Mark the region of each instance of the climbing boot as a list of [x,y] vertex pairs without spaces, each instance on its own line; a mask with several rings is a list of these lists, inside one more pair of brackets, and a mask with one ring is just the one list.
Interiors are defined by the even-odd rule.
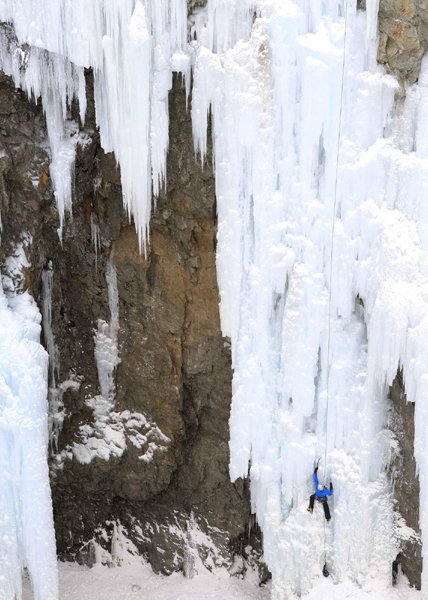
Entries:
[[330,523],[331,519],[330,517],[327,521],[327,523]]
[[313,509],[309,507],[308,509],[307,507],[307,511],[311,513],[312,514],[313,513]]

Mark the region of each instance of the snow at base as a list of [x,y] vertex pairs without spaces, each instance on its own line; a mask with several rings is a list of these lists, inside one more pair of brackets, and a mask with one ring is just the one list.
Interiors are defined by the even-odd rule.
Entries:
[[[227,571],[219,570],[212,573],[206,570],[202,571],[192,579],[185,578],[181,573],[167,577],[155,575],[149,565],[144,565],[137,559],[123,564],[120,569],[98,565],[90,569],[70,563],[59,563],[60,600],[270,600],[270,586],[261,588],[251,581],[231,577]],[[409,587],[403,576],[395,588],[390,588],[375,580],[369,581],[362,589],[348,579],[336,586],[330,578],[318,580],[312,592],[299,598],[306,600],[318,600],[323,597],[332,600],[421,600],[421,593]],[[24,590],[23,600],[34,600],[29,587]],[[289,600],[297,600],[296,596]]]
[[[231,578],[226,569],[212,574],[206,570],[192,579],[185,578],[182,574],[175,574],[168,577],[155,575],[149,566],[139,562],[126,564],[118,568],[109,568],[105,566],[98,565],[91,569],[68,563],[59,563],[60,591],[59,600],[269,600],[269,588],[261,590],[254,582],[241,581],[235,578]],[[23,600],[34,600],[29,588],[23,596]],[[379,600],[399,600],[398,596],[379,598]],[[418,600],[416,595],[407,598],[403,596],[401,600]]]
[[21,599],[22,587],[22,569],[27,568],[34,590],[34,600],[57,600],[57,578],[56,549],[47,460],[48,432],[47,417],[47,381],[48,355],[40,344],[41,316],[34,300],[27,292],[15,294],[9,290],[7,298],[0,285],[0,600]]
[[[137,548],[127,537],[123,528],[115,523],[110,553],[95,543],[93,549],[95,564],[92,568],[83,567],[73,563],[58,563],[59,577],[59,600],[256,600],[269,600],[271,596],[271,583],[259,586],[259,575],[256,563],[248,561],[244,570],[232,567],[226,568],[221,557],[216,557],[216,548],[211,538],[205,534],[190,519],[186,535],[188,544],[187,556],[184,557],[184,573],[174,573],[170,576],[156,575],[150,566],[138,554]],[[306,596],[301,596],[310,600],[325,598],[340,600],[347,598],[358,600],[421,600],[421,593],[409,587],[408,582],[399,570],[394,588],[374,576],[361,587],[347,579],[337,585],[331,576],[327,580],[318,572],[313,579],[313,590]],[[28,580],[24,586],[23,600],[35,600]],[[181,536],[185,533],[173,527],[172,533]],[[296,600],[301,597],[292,595],[289,600]],[[206,555],[206,560],[202,560],[201,555]]]

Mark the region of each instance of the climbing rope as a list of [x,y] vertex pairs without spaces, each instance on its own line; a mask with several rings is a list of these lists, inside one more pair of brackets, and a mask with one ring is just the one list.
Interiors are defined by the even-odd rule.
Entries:
[[[342,128],[342,120],[346,56],[347,26],[348,28],[348,8],[349,0],[345,0],[345,24],[343,48],[343,57],[341,87],[340,102],[339,123],[337,143],[336,162],[334,196],[332,225],[330,263],[330,276],[328,314],[328,336],[327,359],[326,403],[326,428],[325,441],[324,474],[323,479],[325,487],[327,463],[328,435],[329,396],[330,368],[331,336],[331,316],[332,294],[333,271],[334,241],[336,218],[338,179],[340,152],[340,147]],[[326,564],[326,522],[324,518],[324,565],[323,574],[328,577],[328,572]]]

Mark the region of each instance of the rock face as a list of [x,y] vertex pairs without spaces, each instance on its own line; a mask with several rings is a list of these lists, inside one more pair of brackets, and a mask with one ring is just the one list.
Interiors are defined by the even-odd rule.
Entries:
[[[401,373],[398,374],[390,390],[392,406],[390,426],[396,437],[398,450],[391,464],[391,473],[394,485],[394,492],[398,511],[407,526],[409,537],[404,540],[394,568],[399,564],[412,585],[419,589],[421,584],[422,561],[419,522],[419,484],[414,457],[414,405],[407,402]],[[386,71],[398,78],[401,88],[397,94],[397,110],[400,111],[406,94],[406,86],[416,83],[420,73],[422,59],[428,46],[428,0],[380,0],[379,13],[379,37],[378,60],[380,64],[385,65]]]
[[[244,549],[249,563],[253,558],[248,547],[250,515],[248,481],[230,484],[228,472],[229,419],[232,377],[229,342],[221,337],[215,264],[216,212],[210,150],[203,170],[194,158],[191,126],[184,91],[176,79],[170,98],[170,150],[168,158],[168,184],[154,208],[147,254],[141,256],[134,228],[123,211],[120,177],[113,157],[102,152],[96,130],[91,78],[88,72],[88,112],[76,159],[73,217],[66,220],[61,242],[58,236],[59,221],[49,175],[49,149],[42,107],[35,105],[5,77],[0,75],[0,202],[3,227],[1,265],[5,290],[27,289],[34,295],[44,316],[44,342],[51,355],[50,394],[52,446],[51,469],[59,557],[94,562],[94,541],[117,557],[123,529],[159,573],[181,569],[190,574],[198,555],[207,564],[228,564]],[[428,4],[426,0],[381,0],[379,18],[380,41],[378,59],[403,84],[416,82],[428,40]],[[413,407],[406,403],[402,382],[398,376],[391,390],[392,410],[391,425],[400,446],[392,465],[398,509],[409,527],[418,532],[419,489],[413,457]],[[420,545],[416,536],[404,544],[398,560],[413,585],[420,586],[421,560]],[[114,355],[116,346],[120,362],[109,371],[115,395],[101,395],[98,367]],[[260,537],[252,527],[251,544],[259,550]],[[190,0],[190,9],[203,7],[206,0]],[[69,116],[78,122],[76,106]]]
[[[94,105],[90,100],[86,124],[76,162],[73,216],[65,221],[62,243],[57,234],[59,223],[49,176],[49,156],[43,112],[4,76],[0,80],[0,197],[3,226],[2,251],[4,282],[11,288],[28,288],[38,302],[43,315],[45,343],[51,355],[52,484],[58,551],[61,558],[76,558],[90,563],[93,559],[90,541],[95,540],[113,554],[119,524],[157,571],[187,570],[198,553],[206,564],[231,564],[235,552],[243,547],[250,518],[249,490],[246,481],[230,482],[228,472],[228,425],[231,397],[230,347],[220,330],[215,262],[216,220],[214,189],[210,155],[203,170],[194,158],[190,118],[182,85],[176,79],[170,98],[171,140],[168,161],[168,184],[154,210],[146,256],[140,254],[135,230],[123,210],[120,178],[113,157],[102,152],[95,126]],[[112,373],[116,399],[101,396],[95,352],[117,345],[120,362]],[[10,259],[22,245],[30,266],[19,276]],[[118,295],[118,327],[113,325],[116,288]],[[88,89],[90,97],[91,77],[88,73]]]
[[379,13],[379,38],[378,61],[386,67],[387,71],[395,75],[401,85],[415,83],[419,76],[422,58],[428,46],[428,0],[380,0]]
[[401,551],[397,558],[397,563],[401,565],[402,570],[408,578],[411,585],[419,589],[421,585],[422,559],[422,553],[419,524],[419,481],[416,471],[416,463],[414,457],[414,405],[407,402],[401,373],[398,373],[390,390],[391,407],[390,426],[395,435],[398,446],[391,465],[391,470],[394,486],[394,493],[398,510],[406,525],[410,530],[405,530],[408,534],[402,542]]

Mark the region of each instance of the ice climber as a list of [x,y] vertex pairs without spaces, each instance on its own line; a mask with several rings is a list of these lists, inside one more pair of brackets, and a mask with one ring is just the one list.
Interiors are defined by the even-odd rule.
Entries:
[[333,493],[333,486],[330,481],[330,490],[320,484],[319,483],[317,474],[318,468],[318,464],[314,471],[313,475],[315,487],[315,493],[310,496],[309,506],[307,510],[311,513],[313,513],[315,499],[323,505],[325,517],[328,523],[331,521],[331,516],[329,506],[327,500],[327,496],[331,496]]

